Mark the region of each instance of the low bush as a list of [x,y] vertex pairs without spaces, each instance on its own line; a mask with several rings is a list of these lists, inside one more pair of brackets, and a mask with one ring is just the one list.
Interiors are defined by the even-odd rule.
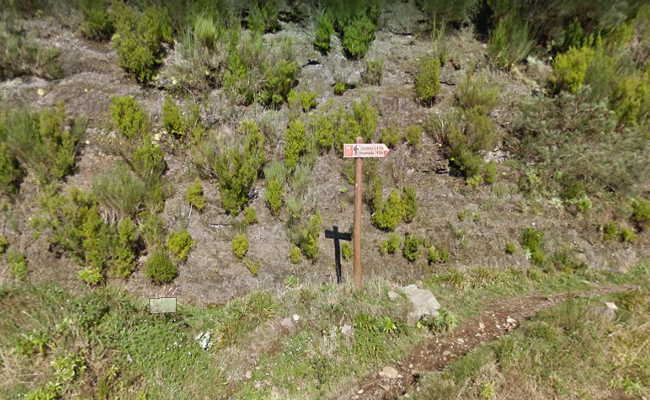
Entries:
[[141,178],[147,185],[149,189],[160,183],[160,179],[168,167],[164,157],[164,153],[159,145],[147,139],[133,151],[130,162],[133,170],[139,178]]
[[307,91],[301,91],[291,90],[288,95],[287,99],[288,103],[290,109],[299,109],[303,112],[307,112],[317,107],[316,93]]
[[266,105],[277,108],[287,101],[287,98],[290,92],[298,83],[297,77],[299,70],[297,63],[292,60],[282,60],[277,63],[268,64],[260,95],[261,102]]
[[333,87],[333,91],[336,96],[340,96],[344,94],[347,90],[351,88],[347,83],[340,81],[339,81],[335,83]]
[[431,246],[427,249],[427,260],[429,264],[444,263],[448,262],[449,258],[449,253],[448,251],[437,246]]
[[[618,83],[613,90],[610,99],[610,106],[617,116],[620,122],[627,125],[637,125],[641,126],[647,124],[650,120],[650,66],[644,74],[637,74],[617,79]],[[617,76],[615,73],[611,76]]]
[[417,204],[416,193],[415,188],[409,186],[404,188],[402,194],[402,201],[404,213],[403,216],[403,221],[407,223],[411,223],[414,219],[417,213]]
[[166,96],[163,104],[162,113],[162,123],[163,127],[167,132],[169,134],[177,136],[183,136],[185,132],[184,129],[183,118],[182,113],[180,108],[170,96]]
[[79,141],[85,132],[86,123],[83,119],[71,120],[66,118],[64,106],[60,105],[54,108],[36,112],[25,110],[13,110],[4,118],[0,115],[0,139],[10,154],[9,158],[5,160],[3,181],[9,189],[15,186],[21,174],[15,163],[14,157],[24,169],[34,174],[41,184],[47,184],[61,179],[73,172],[75,166]]
[[395,189],[393,189],[386,200],[379,203],[379,207],[373,212],[371,219],[373,224],[379,229],[389,231],[393,231],[403,219],[405,214],[404,204],[400,193]]
[[456,94],[456,99],[459,106],[466,110],[474,110],[478,113],[487,115],[498,105],[499,101],[500,91],[498,85],[491,81],[487,74],[483,73],[477,75],[468,73],[458,87]]
[[[353,120],[358,125],[359,131],[359,135],[367,142],[372,141],[376,132],[379,113],[373,105],[368,97],[363,99],[352,104],[352,114]],[[353,136],[348,134],[345,139],[351,140],[346,143],[353,143],[357,135]]]
[[27,278],[28,269],[27,265],[27,261],[24,255],[14,250],[12,250],[7,253],[7,262],[9,266],[9,271],[12,278],[18,281],[25,281]]
[[640,229],[644,230],[650,227],[650,201],[642,198],[638,198],[632,200],[632,210],[631,221]]
[[404,136],[402,132],[397,126],[392,125],[383,129],[381,134],[380,141],[385,144],[390,148],[394,148],[400,144],[404,141]]
[[121,165],[106,173],[101,175],[93,181],[92,192],[99,205],[111,215],[119,218],[126,217],[134,217],[144,209],[149,195],[146,184],[132,173],[126,166]]
[[173,256],[177,261],[182,262],[186,261],[190,251],[196,244],[187,230],[181,230],[170,234],[167,241],[167,249]]
[[410,262],[414,262],[417,258],[419,254],[419,248],[423,245],[423,241],[415,236],[407,233],[404,237],[402,248],[402,255]]
[[304,257],[310,260],[317,260],[319,253],[318,239],[321,231],[322,220],[321,215],[317,214],[312,216],[308,220],[297,226],[292,234],[292,238],[294,243],[301,251]]
[[302,253],[300,248],[296,246],[292,246],[289,253],[289,259],[292,264],[299,264],[302,260]]
[[386,240],[382,241],[379,248],[381,254],[385,255],[388,254],[393,254],[400,249],[402,242],[401,236],[396,233],[391,233]]
[[126,138],[132,140],[137,139],[145,135],[148,130],[148,117],[142,106],[131,96],[123,96],[121,97],[113,97],[111,101],[110,111],[114,128]]
[[382,60],[370,60],[366,61],[364,70],[361,75],[362,81],[366,84],[370,85],[381,86],[382,81],[384,64]]
[[342,243],[341,248],[341,252],[343,260],[348,261],[353,258],[353,250],[350,244],[348,243]]
[[419,149],[422,138],[422,127],[419,125],[409,125],[406,129],[405,136],[407,143],[415,149]]
[[[63,72],[60,61],[60,51],[55,48],[49,48],[38,45],[37,43],[26,38],[26,33],[9,24],[0,24],[0,25],[0,56],[0,80],[6,80],[25,75],[34,75],[46,79],[58,79],[63,76]],[[3,18],[4,23],[7,18]]]
[[8,248],[9,248],[9,242],[6,236],[2,234],[0,234],[0,254],[4,254],[6,253]]
[[83,20],[80,29],[83,36],[90,40],[105,41],[110,39],[115,32],[115,28],[112,17],[109,12],[109,2],[104,0],[83,0],[80,2],[80,6],[83,16]]
[[248,28],[254,32],[261,33],[275,32],[280,30],[280,24],[278,18],[279,10],[276,0],[260,1],[253,1],[251,6],[248,11],[248,17],[247,22]]
[[575,94],[583,85],[587,76],[587,71],[591,61],[595,54],[595,50],[591,47],[585,46],[580,48],[571,48],[565,53],[558,54],[553,64],[554,73],[551,79],[551,83],[557,92],[565,90]]
[[178,273],[177,266],[172,261],[166,251],[157,248],[148,258],[145,265],[145,273],[155,284],[162,284],[169,283],[177,277]]
[[246,255],[249,249],[249,241],[245,235],[238,235],[234,237],[231,245],[233,253],[238,259],[243,259]]
[[352,20],[347,25],[343,27],[343,35],[342,42],[345,53],[350,58],[355,59],[359,59],[365,56],[375,36],[376,25],[367,15],[360,15]]
[[[13,194],[17,192],[25,173],[20,167],[19,161],[16,159],[15,155],[11,153],[9,149],[5,143],[0,143],[0,192],[6,194]],[[2,126],[3,123],[0,117],[0,133],[1,135],[4,129]]]
[[633,193],[638,184],[650,177],[650,165],[643,161],[646,157],[644,148],[648,144],[643,132],[638,128],[617,129],[618,122],[614,113],[603,103],[594,104],[587,99],[585,93],[574,95],[562,92],[556,99],[539,98],[523,106],[521,118],[516,121],[514,128],[518,141],[513,147],[514,153],[522,162],[532,165],[542,187],[548,190],[566,193],[564,197],[579,197],[583,194],[613,193],[619,195]]
[[431,105],[440,91],[440,62],[437,57],[429,56],[420,60],[415,80],[415,88],[417,99],[422,103],[426,105]]
[[478,0],[416,0],[416,5],[432,19],[432,23],[436,23],[444,25],[453,23],[460,24],[469,21],[474,15],[479,4]]
[[186,193],[186,201],[194,208],[201,213],[205,209],[206,205],[206,200],[204,196],[204,192],[203,187],[201,181],[197,178],[193,183],[188,186]]
[[104,277],[102,272],[99,268],[95,267],[86,267],[77,272],[77,277],[90,286],[95,286],[99,285],[104,282]]
[[331,15],[327,13],[322,13],[316,20],[315,35],[313,44],[316,49],[324,55],[328,54],[331,48],[331,37],[334,32],[334,26]]
[[517,249],[516,246],[516,244],[512,242],[507,242],[504,249],[505,253],[509,255],[515,254]]
[[246,207],[243,211],[244,218],[244,222],[248,225],[252,225],[257,223],[258,221],[257,213],[256,213],[255,209],[249,206],[250,207]]
[[284,158],[285,166],[288,171],[294,170],[301,158],[307,150],[307,140],[305,132],[305,126],[303,122],[299,120],[294,120],[289,123],[285,136],[285,145]]
[[134,76],[137,81],[146,84],[152,80],[160,63],[164,50],[163,43],[173,43],[171,19],[165,8],[151,6],[146,8],[141,12],[123,3],[113,3],[113,9],[115,20],[116,34],[112,42],[117,51],[120,66],[130,74]]
[[266,181],[266,186],[265,199],[270,211],[273,216],[278,216],[284,203],[284,193],[286,181],[286,170],[283,164],[277,161],[274,161],[267,166],[264,170],[264,174]]
[[546,261],[546,256],[544,248],[544,233],[534,228],[524,228],[520,241],[523,248],[527,251],[527,255],[535,265],[542,266]]
[[515,12],[511,12],[499,20],[495,28],[491,31],[488,43],[488,53],[492,61],[499,67],[508,70],[514,65],[525,59],[531,51],[535,43],[531,36],[529,27],[526,21]]

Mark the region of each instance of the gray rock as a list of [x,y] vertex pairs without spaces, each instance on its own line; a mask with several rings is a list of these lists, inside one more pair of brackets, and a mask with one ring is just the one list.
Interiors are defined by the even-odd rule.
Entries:
[[394,301],[399,298],[399,294],[392,290],[390,290],[387,294],[389,299],[392,301]]
[[211,346],[211,332],[209,331],[205,331],[207,332],[202,332],[198,334],[195,338],[199,345],[203,350],[208,350]]
[[611,302],[606,302],[603,304],[596,305],[592,308],[592,312],[598,316],[599,316],[606,320],[611,321],[615,319],[617,311],[618,311],[618,307],[615,303]]
[[354,331],[353,327],[347,324],[346,324],[341,327],[341,332],[344,336],[348,337],[352,337],[354,335]]
[[407,320],[409,324],[414,325],[424,316],[434,317],[438,315],[438,310],[440,309],[440,305],[435,297],[429,290],[421,289],[414,285],[408,285],[410,286],[403,287],[402,290],[412,304],[413,309],[408,315]]
[[292,330],[294,326],[294,322],[292,318],[290,317],[286,317],[280,321],[280,326],[286,329],[287,330]]
[[382,378],[391,379],[395,379],[399,378],[399,372],[394,368],[390,366],[387,366],[382,369],[379,374]]

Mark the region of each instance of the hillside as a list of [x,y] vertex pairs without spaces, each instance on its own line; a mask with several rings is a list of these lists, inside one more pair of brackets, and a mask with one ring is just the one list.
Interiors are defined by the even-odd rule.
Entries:
[[[650,395],[648,340],[650,227],[650,7],[643,2],[444,1],[440,0],[349,2],[107,1],[0,0],[0,178],[1,206],[0,325],[0,397],[9,399],[108,398],[297,398],[564,398],[643,398]],[[357,137],[392,148],[386,159],[365,160],[362,251],[366,289],[352,290],[352,243],[343,241],[343,284],[336,285],[334,242],[323,233],[335,226],[342,232],[353,232],[354,162],[343,158],[341,146]],[[435,317],[413,322],[407,285],[430,290],[442,307]],[[146,312],[149,297],[177,297],[179,312],[160,316]],[[441,361],[437,342],[462,344]],[[497,327],[479,339],[490,317]]]

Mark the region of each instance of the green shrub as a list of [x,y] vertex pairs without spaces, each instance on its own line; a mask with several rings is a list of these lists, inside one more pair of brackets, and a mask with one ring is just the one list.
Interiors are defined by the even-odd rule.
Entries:
[[145,273],[155,284],[162,284],[169,283],[177,277],[178,273],[177,266],[172,261],[166,251],[159,249],[155,249],[151,255],[148,258],[145,265]]
[[[26,38],[26,33],[18,29],[14,29],[10,21],[9,23],[0,25],[0,56],[0,80],[6,80],[25,75],[35,75],[45,79],[58,79],[64,76],[60,61],[60,51],[55,48],[49,48],[41,46],[35,42]],[[3,18],[3,22],[8,22],[9,18]]]
[[27,393],[24,398],[26,400],[56,400],[60,398],[60,390],[57,384],[51,382],[40,388],[35,389]]
[[284,200],[284,191],[286,176],[286,171],[284,166],[281,162],[274,161],[267,166],[264,170],[264,174],[266,179],[266,184],[265,199],[270,211],[272,215],[276,216],[280,213]]
[[353,250],[349,243],[343,243],[341,246],[341,251],[343,260],[347,261],[353,258]]
[[214,159],[212,170],[219,183],[222,206],[229,214],[238,214],[249,199],[249,193],[259,174],[265,162],[264,138],[258,126],[253,121],[243,121],[241,129],[245,135],[242,146],[229,146],[222,150]]
[[423,326],[428,328],[432,331],[439,334],[446,333],[453,331],[458,325],[458,320],[456,316],[451,312],[445,309],[440,309],[437,315],[433,316],[434,317],[425,318],[418,322],[417,326]]
[[602,103],[593,103],[586,99],[584,93],[577,95],[563,93],[554,99],[540,98],[522,106],[522,116],[515,122],[514,131],[520,144],[514,148],[514,155],[522,162],[533,165],[537,181],[544,189],[567,193],[574,198],[586,194],[612,193],[621,195],[633,192],[636,186],[650,177],[650,165],[642,160],[646,158],[644,150],[647,141],[642,130],[635,128],[617,130],[617,121],[614,114]]
[[461,23],[469,21],[473,17],[479,2],[476,0],[416,0],[416,4],[420,9],[431,17],[434,23],[439,23],[443,24],[452,23]]
[[148,248],[163,248],[165,237],[165,229],[164,222],[158,213],[148,212],[141,217],[140,230],[145,243]]
[[145,135],[148,129],[148,118],[142,106],[131,96],[124,96],[120,97],[112,97],[110,109],[114,128],[128,139],[136,139]]
[[287,99],[290,109],[295,109],[300,108],[303,112],[307,112],[317,107],[316,93],[307,91],[301,91],[291,90],[288,95]]
[[316,49],[324,55],[330,52],[331,45],[331,36],[334,32],[334,27],[331,16],[327,13],[323,13],[318,17],[316,21],[315,36],[313,44]]
[[631,218],[632,222],[638,226],[641,230],[647,229],[650,225],[650,201],[642,198],[638,198],[632,200],[632,213]]
[[528,254],[531,260],[535,265],[542,266],[546,261],[546,257],[544,249],[544,234],[534,228],[525,228],[522,233],[521,242],[522,247],[527,250],[527,254]]
[[406,140],[413,148],[418,149],[420,145],[422,137],[422,130],[421,126],[417,125],[410,125],[406,128],[406,132],[405,134]]
[[99,268],[95,267],[90,267],[90,266],[80,270],[77,274],[78,278],[85,282],[87,284],[91,286],[96,286],[104,282],[104,277],[102,272]]
[[307,149],[307,142],[305,132],[305,126],[303,122],[299,120],[294,120],[289,123],[286,133],[284,158],[286,169],[292,171],[296,167],[301,157],[303,156]]
[[182,262],[186,261],[190,251],[196,244],[187,230],[181,230],[170,234],[167,241],[167,247],[168,251],[172,254],[177,261]]
[[440,62],[437,57],[429,56],[422,59],[419,64],[417,74],[415,80],[415,87],[416,95],[419,101],[426,105],[431,105],[440,91]]
[[474,110],[478,113],[487,115],[498,105],[500,93],[498,85],[492,83],[488,75],[484,74],[475,75],[473,74],[468,74],[460,84],[456,93],[456,99],[459,106],[466,110]]
[[499,67],[509,70],[513,65],[518,63],[526,58],[534,46],[534,41],[531,36],[528,24],[521,16],[514,12],[510,12],[509,14],[499,20],[494,30],[490,33],[490,37],[488,43],[488,53],[492,61]]
[[404,137],[401,130],[395,126],[391,125],[383,129],[381,134],[380,141],[385,144],[390,148],[394,148],[401,143],[404,139]]
[[587,45],[581,48],[571,48],[565,53],[557,55],[553,64],[554,72],[551,82],[557,92],[565,90],[575,94],[583,85],[586,78],[589,65],[595,54],[595,50]]
[[416,215],[417,211],[417,204],[416,193],[415,188],[411,187],[404,187],[402,194],[402,203],[404,211],[403,219],[405,223],[409,223],[413,221]]
[[632,243],[636,241],[638,237],[636,233],[631,229],[626,227],[622,227],[620,230],[619,237],[620,241],[624,243]]
[[27,279],[28,268],[27,265],[27,261],[24,255],[16,251],[12,250],[7,253],[7,262],[9,265],[9,271],[12,278],[19,281],[23,281]]
[[132,173],[126,166],[119,166],[96,178],[92,186],[92,192],[97,201],[103,208],[120,217],[135,217],[145,206],[149,194],[146,184]]
[[340,96],[344,94],[350,87],[344,82],[339,81],[334,84],[333,89],[335,95]]
[[259,261],[247,257],[243,259],[243,263],[249,271],[253,276],[257,276],[259,269],[261,265]]
[[163,150],[156,144],[149,140],[145,140],[139,147],[134,150],[131,159],[131,164],[133,169],[137,176],[141,178],[147,185],[149,189],[158,184],[167,167]]
[[163,104],[162,113],[162,121],[163,127],[169,134],[177,136],[182,136],[185,134],[182,114],[180,108],[170,96],[166,96]]
[[440,248],[436,246],[430,246],[427,251],[427,260],[429,264],[440,263],[444,263],[448,262],[449,258],[449,254],[447,250]]
[[399,191],[393,189],[385,202],[381,202],[379,206],[372,215],[372,223],[378,228],[382,230],[391,231],[395,230],[398,224],[403,220],[405,212],[404,205],[401,197]]
[[257,213],[256,213],[255,209],[249,206],[250,207],[247,207],[243,210],[244,220],[247,225],[252,225],[257,223],[258,221]]
[[0,254],[5,254],[9,246],[9,242],[5,235],[1,234],[0,235]]
[[295,61],[283,60],[278,63],[269,65],[266,71],[265,76],[260,95],[261,102],[266,105],[277,108],[287,101],[287,98],[290,92],[298,83],[297,78],[299,67]]
[[[369,98],[367,97],[352,104],[352,109],[354,121],[358,124],[360,137],[369,142],[373,139],[376,131],[378,118],[378,111],[372,104]],[[350,143],[354,142],[355,137],[348,136]]]
[[307,222],[297,227],[296,231],[293,235],[293,241],[300,249],[304,257],[310,260],[315,260],[318,258],[319,252],[318,240],[320,233],[322,222],[321,215],[317,214],[311,217]]
[[192,207],[201,212],[205,209],[206,204],[206,200],[204,196],[204,192],[203,187],[201,181],[197,178],[193,183],[188,186],[186,193],[186,200]]
[[362,73],[362,80],[365,84],[372,85],[381,86],[384,64],[382,60],[366,60],[364,71]]
[[401,247],[402,241],[400,235],[396,233],[391,233],[386,240],[382,241],[379,249],[381,254],[385,255],[388,254],[394,254]]
[[402,254],[409,262],[413,262],[417,259],[419,252],[420,247],[423,243],[422,240],[410,234],[405,234],[402,249]]
[[80,3],[82,13],[84,18],[80,28],[83,36],[91,40],[104,41],[109,40],[115,31],[115,29],[112,18],[108,11],[109,5],[107,1],[101,0],[82,0]]
[[115,251],[114,258],[111,263],[112,272],[116,277],[126,278],[130,276],[135,269],[137,257],[137,250],[139,243],[139,233],[138,228],[131,218],[124,218],[119,221],[117,228],[117,244]]
[[254,32],[261,33],[278,31],[280,28],[278,17],[279,10],[275,0],[268,1],[255,1],[249,10],[248,17],[248,28]]
[[116,34],[113,40],[113,44],[117,51],[120,66],[126,71],[135,77],[138,82],[147,83],[151,81],[164,53],[163,42],[172,43],[172,32],[171,19],[164,8],[152,7],[146,7],[142,13],[133,8],[121,3],[114,3],[115,22]]
[[504,250],[506,254],[511,255],[516,253],[516,247],[515,243],[511,242],[507,242],[505,247]]
[[20,176],[19,170],[15,169],[15,163],[11,158],[15,157],[23,168],[35,174],[40,184],[47,184],[61,179],[73,172],[76,162],[78,144],[85,131],[86,122],[82,120],[67,120],[63,104],[53,108],[37,112],[32,112],[25,110],[16,110],[9,113],[4,121],[0,121],[0,138],[11,156],[5,163],[5,173],[4,180],[10,188],[15,187],[16,181]]
[[249,241],[245,235],[238,235],[234,237],[231,245],[233,253],[238,259],[243,259],[246,255],[249,249]]
[[[610,105],[620,121],[625,124],[630,125],[641,125],[650,121],[650,68],[647,69],[644,75],[637,75],[627,76],[617,79],[618,83],[615,87],[611,96]],[[611,75],[618,77],[615,73]]]
[[363,15],[355,18],[347,25],[343,29],[343,37],[342,42],[345,53],[350,58],[355,59],[359,59],[365,56],[375,36],[376,25],[368,16]]
[[289,258],[291,263],[294,264],[299,264],[302,260],[302,253],[299,247],[295,246],[292,246],[289,253]]
[[[8,147],[5,143],[0,143],[0,193],[12,194],[18,191],[18,188],[24,176],[24,172],[20,167],[19,161],[16,159],[15,155],[11,153]],[[2,133],[4,129],[2,125],[2,121],[0,119],[0,134],[5,135]]]

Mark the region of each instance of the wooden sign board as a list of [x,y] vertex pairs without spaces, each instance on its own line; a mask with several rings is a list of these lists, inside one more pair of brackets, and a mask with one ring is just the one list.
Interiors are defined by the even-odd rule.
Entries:
[[381,143],[375,144],[368,144],[360,143],[358,144],[344,144],[344,152],[344,158],[382,158],[387,156],[390,150],[386,145]]
[[175,313],[177,308],[177,301],[176,297],[164,297],[160,298],[149,298],[149,306],[150,312],[154,314],[167,313]]

